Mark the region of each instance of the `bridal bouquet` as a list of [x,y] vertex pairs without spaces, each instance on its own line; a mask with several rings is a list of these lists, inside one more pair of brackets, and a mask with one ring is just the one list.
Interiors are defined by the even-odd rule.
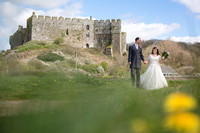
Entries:
[[162,59],[170,58],[170,53],[166,50],[165,49],[162,53]]

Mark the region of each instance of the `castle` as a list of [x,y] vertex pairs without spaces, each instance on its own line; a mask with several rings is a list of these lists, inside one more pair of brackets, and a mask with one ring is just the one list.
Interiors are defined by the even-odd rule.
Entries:
[[101,48],[105,50],[105,53],[111,54],[109,50],[107,49],[112,49],[113,53],[113,54],[117,53],[122,55],[126,50],[126,34],[125,32],[121,32],[121,21],[120,19],[114,20],[116,19],[109,20],[109,19],[105,21],[103,20],[97,21],[99,20],[92,20],[91,16],[90,19],[82,19],[72,18],[74,19],[59,17],[60,18],[47,16],[38,15],[38,16],[33,12],[32,16],[31,17],[27,19],[27,28],[23,28],[23,27],[19,25],[19,27],[17,31],[12,35],[11,35],[9,40],[10,42],[11,48],[13,48],[17,46],[22,45],[27,42],[33,40],[52,42],[56,39],[62,36],[66,44],[73,45],[71,46],[82,48],[91,48],[89,47]]

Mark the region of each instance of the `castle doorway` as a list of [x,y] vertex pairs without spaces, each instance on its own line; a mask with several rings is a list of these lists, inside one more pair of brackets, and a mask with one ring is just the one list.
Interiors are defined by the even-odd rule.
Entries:
[[89,44],[86,44],[86,48],[89,48]]
[[66,33],[66,35],[69,35],[68,30],[67,28]]
[[86,29],[89,30],[89,25],[88,26],[87,24]]

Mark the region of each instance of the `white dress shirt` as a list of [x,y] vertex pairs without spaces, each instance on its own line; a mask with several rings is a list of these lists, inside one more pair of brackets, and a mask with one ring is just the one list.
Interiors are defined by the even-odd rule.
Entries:
[[138,49],[138,45],[136,43],[135,45],[136,49]]

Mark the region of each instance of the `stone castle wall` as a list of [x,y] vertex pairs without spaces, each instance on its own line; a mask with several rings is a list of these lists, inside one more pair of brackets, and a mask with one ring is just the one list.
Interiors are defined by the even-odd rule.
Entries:
[[106,20],[104,23],[104,20],[99,20],[101,21],[95,20],[94,23],[94,43],[95,47],[100,47],[104,48],[109,45],[111,44],[111,25],[110,20]]
[[126,48],[126,34],[122,34],[121,31],[121,21],[119,18],[118,20],[112,19],[112,21],[108,20],[104,21],[105,20],[92,20],[92,18],[88,19],[82,19],[72,18],[74,19],[59,17],[58,19],[57,17],[43,16],[40,15],[38,16],[33,13],[33,15],[28,19],[27,20],[27,28],[22,28],[24,27],[19,28],[11,37],[10,35],[10,42],[11,48],[13,48],[17,46],[22,45],[27,42],[33,40],[52,42],[56,39],[62,36],[65,41],[65,43],[71,45],[75,47],[85,48],[90,47],[96,47],[104,49],[108,46],[111,45],[113,46],[113,51],[116,51],[121,54]]
[[87,44],[91,47],[93,47],[93,25],[94,21],[93,20],[85,19],[74,19],[59,17],[60,18],[54,17],[50,18],[49,16],[33,16],[32,19],[32,40],[49,41],[51,42],[58,38],[62,36],[61,34],[64,34],[64,38],[67,43],[69,44],[73,44],[73,46],[78,47],[86,47],[86,43]]
[[[121,35],[121,52],[122,54],[127,51],[126,48],[126,32],[122,32]],[[125,45],[124,46],[124,44],[125,44]]]
[[13,48],[24,44],[24,38],[26,34],[26,28],[22,28],[24,27],[19,25],[18,29],[9,39],[9,43],[13,45],[11,45],[11,50]]

